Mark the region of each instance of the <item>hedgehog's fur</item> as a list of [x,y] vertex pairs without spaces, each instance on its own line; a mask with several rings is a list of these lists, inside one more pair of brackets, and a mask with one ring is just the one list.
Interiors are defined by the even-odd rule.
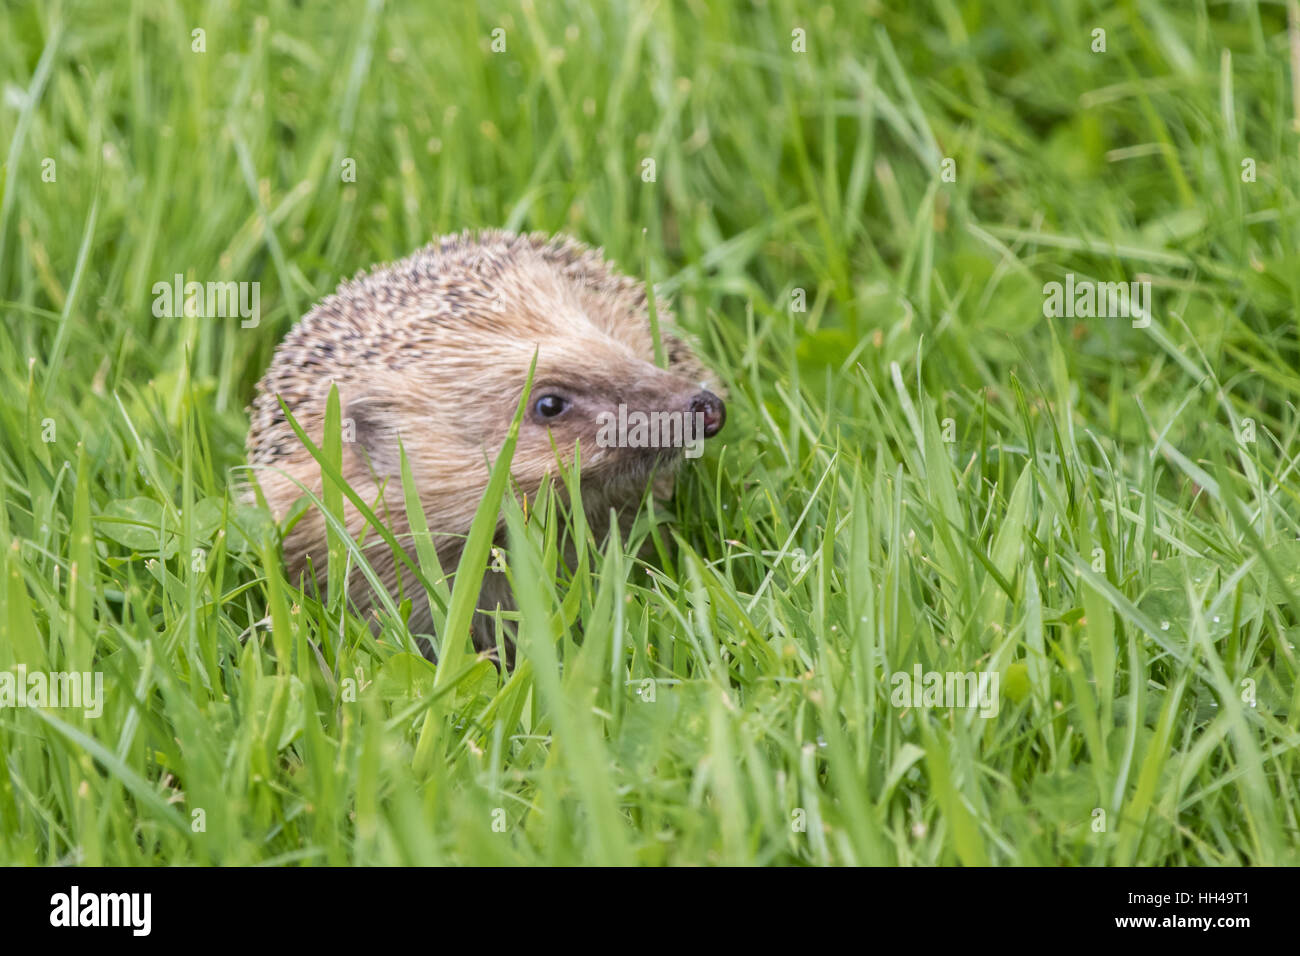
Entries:
[[[403,260],[355,277],[309,311],[278,347],[250,409],[249,460],[276,518],[284,518],[304,487],[321,494],[320,468],[289,427],[276,398],[282,399],[312,441],[321,445],[326,399],[332,382],[339,390],[343,421],[355,427],[355,441],[344,445],[343,475],[403,543],[409,538],[401,489],[399,435],[445,570],[453,571],[494,460],[513,417],[536,349],[538,362],[529,404],[552,388],[575,390],[577,407],[677,408],[690,394],[720,390],[683,341],[665,329],[661,337],[669,368],[656,368],[644,285],[612,270],[600,253],[572,239],[489,231],[441,238]],[[584,505],[595,529],[606,528],[609,509],[625,512],[639,503],[652,473],[670,475],[682,454],[597,447],[582,415],[545,423],[533,420],[528,410],[510,468],[518,491],[533,496],[546,475],[556,473],[556,448],[567,463],[580,440]],[[327,559],[325,524],[317,508],[309,508],[285,536],[286,564],[296,581],[310,558],[319,573]],[[397,562],[372,529],[366,536],[368,559],[391,594],[397,595]],[[511,606],[501,575],[488,573],[479,607]],[[353,569],[349,594],[362,612],[377,604],[363,576]],[[410,627],[415,634],[432,630],[427,602],[414,599]],[[491,620],[476,614],[474,638],[480,650],[495,645]],[[345,522],[355,538],[365,529],[363,517],[348,503]]]

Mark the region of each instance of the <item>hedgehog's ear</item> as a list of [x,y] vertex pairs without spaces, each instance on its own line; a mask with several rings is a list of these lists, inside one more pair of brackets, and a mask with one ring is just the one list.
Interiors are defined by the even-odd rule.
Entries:
[[348,401],[344,417],[345,435],[348,424],[352,426],[353,449],[367,469],[373,471],[377,477],[395,477],[400,475],[401,455],[398,434],[392,409],[381,399],[359,398]]

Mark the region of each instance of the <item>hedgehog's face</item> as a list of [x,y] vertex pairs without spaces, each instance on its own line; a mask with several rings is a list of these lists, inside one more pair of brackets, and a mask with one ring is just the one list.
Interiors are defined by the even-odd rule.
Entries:
[[704,440],[718,434],[725,421],[725,405],[717,395],[675,371],[612,350],[603,354],[539,356],[539,364],[521,426],[511,473],[526,487],[554,470],[557,457],[567,465],[579,455],[584,485],[596,485],[611,498],[639,497],[654,472],[671,472],[684,459],[702,455]]

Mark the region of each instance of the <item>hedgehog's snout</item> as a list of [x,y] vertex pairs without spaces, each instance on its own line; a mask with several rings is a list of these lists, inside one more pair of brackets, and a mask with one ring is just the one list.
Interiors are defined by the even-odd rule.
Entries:
[[690,413],[702,415],[704,437],[712,438],[722,429],[726,419],[726,412],[725,403],[715,394],[704,389],[692,398],[689,407]]

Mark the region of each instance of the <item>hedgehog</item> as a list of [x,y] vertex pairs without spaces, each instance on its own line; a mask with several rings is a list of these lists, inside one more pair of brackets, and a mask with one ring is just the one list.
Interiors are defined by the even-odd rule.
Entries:
[[[337,386],[343,427],[342,475],[404,545],[411,542],[400,473],[403,448],[442,568],[456,570],[467,534],[521,399],[534,358],[536,367],[510,468],[515,491],[531,499],[546,481],[579,460],[581,498],[592,530],[599,535],[637,511],[649,487],[663,495],[690,449],[719,432],[727,416],[719,382],[672,326],[671,311],[660,304],[659,349],[652,333],[645,284],[618,271],[602,252],[571,238],[492,230],[441,237],[404,259],[358,274],[312,308],[277,347],[249,410],[248,460],[274,517],[283,522],[305,491],[322,494],[320,467],[281,411],[281,401],[309,438],[320,447],[330,386]],[[308,508],[282,537],[286,565],[293,581],[327,567],[328,553],[325,519],[317,508]],[[486,573],[471,631],[476,649],[494,657],[496,631],[490,611],[513,606],[503,575]],[[366,538],[366,557],[389,594],[398,595],[398,557],[371,531]],[[373,622],[380,598],[354,568],[347,585],[350,602]],[[407,625],[414,635],[432,635],[432,616],[425,600],[413,601]],[[365,517],[345,501],[345,526],[357,540],[366,529]],[[658,436],[644,427],[647,419],[663,425]],[[422,638],[420,646],[431,657],[431,644]]]

